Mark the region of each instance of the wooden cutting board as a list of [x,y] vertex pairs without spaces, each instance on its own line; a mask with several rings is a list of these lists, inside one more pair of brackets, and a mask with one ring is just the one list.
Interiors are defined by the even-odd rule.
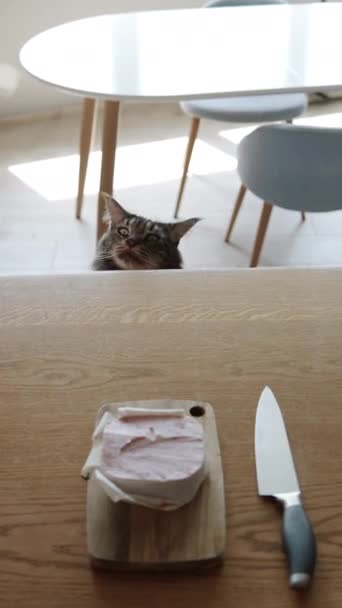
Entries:
[[87,527],[88,549],[93,566],[120,570],[187,570],[210,567],[221,563],[225,546],[225,507],[223,478],[220,449],[216,426],[214,410],[210,404],[190,401],[155,400],[151,401],[109,404],[105,404],[98,413],[95,427],[105,411],[110,411],[115,414],[118,407],[183,408],[191,415],[195,415],[204,428],[208,470],[207,477],[192,502],[176,510],[167,512],[124,503],[114,504],[92,477],[88,480],[87,503]]

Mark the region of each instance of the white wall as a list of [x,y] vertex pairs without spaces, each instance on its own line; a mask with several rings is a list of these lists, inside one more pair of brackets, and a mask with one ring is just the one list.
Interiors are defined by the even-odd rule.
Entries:
[[[0,117],[18,114],[34,112],[62,106],[68,103],[79,103],[79,99],[56,91],[52,88],[38,83],[22,72],[18,59],[18,54],[21,47],[31,36],[47,28],[72,20],[99,14],[145,10],[157,10],[175,8],[198,7],[203,4],[202,0],[0,0]],[[14,68],[19,79],[17,87],[9,93],[10,86],[4,88],[4,81],[11,83],[11,72],[7,69],[1,68],[2,64]]]

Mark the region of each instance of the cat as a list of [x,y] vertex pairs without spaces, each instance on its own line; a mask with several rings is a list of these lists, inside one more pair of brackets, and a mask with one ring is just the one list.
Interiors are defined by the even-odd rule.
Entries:
[[102,193],[107,209],[106,219],[108,226],[106,233],[100,239],[97,248],[96,255],[91,268],[98,271],[111,270],[143,270],[166,269],[181,269],[183,261],[178,246],[181,238],[198,222],[200,218],[194,218],[174,223],[165,223],[152,221],[126,211],[116,200],[106,193]]

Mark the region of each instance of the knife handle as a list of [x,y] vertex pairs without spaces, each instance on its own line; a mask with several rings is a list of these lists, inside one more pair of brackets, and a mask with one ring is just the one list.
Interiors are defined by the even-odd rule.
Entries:
[[316,558],[316,542],[313,530],[310,522],[301,504],[289,505],[285,505],[283,520],[283,544],[284,550],[287,556],[289,568],[289,583],[292,588],[304,588],[308,586],[315,568]]

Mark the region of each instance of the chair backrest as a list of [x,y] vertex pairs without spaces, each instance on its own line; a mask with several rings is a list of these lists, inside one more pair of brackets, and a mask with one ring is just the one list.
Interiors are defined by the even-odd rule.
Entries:
[[283,4],[287,2],[284,0],[209,0],[205,5],[206,8],[210,8],[230,6],[249,6],[258,5],[279,4]]
[[320,212],[342,209],[342,129],[276,124],[259,127],[243,139],[238,148],[238,171],[243,184],[261,199],[287,209]]

